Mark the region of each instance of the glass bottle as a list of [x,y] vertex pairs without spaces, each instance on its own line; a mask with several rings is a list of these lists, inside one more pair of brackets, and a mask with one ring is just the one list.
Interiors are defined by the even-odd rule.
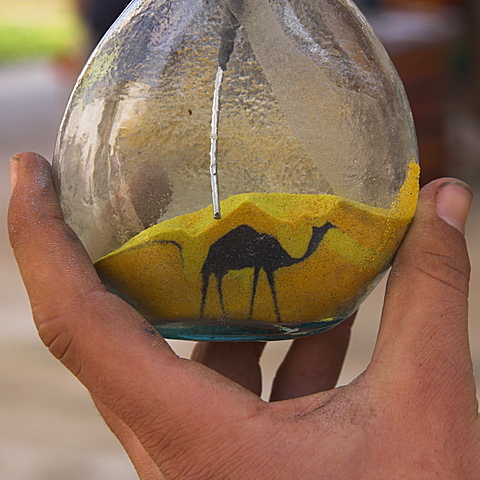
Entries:
[[65,218],[82,240],[106,286],[140,311],[165,337],[199,340],[270,340],[292,338],[327,330],[352,314],[389,266],[414,214],[418,190],[417,146],[412,117],[401,81],[379,40],[351,0],[136,0],[128,7],[95,49],[77,82],[64,115],[54,154],[54,174]]

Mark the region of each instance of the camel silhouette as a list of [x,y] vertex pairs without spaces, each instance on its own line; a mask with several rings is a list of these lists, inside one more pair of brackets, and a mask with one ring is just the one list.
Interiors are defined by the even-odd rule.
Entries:
[[276,294],[274,274],[276,270],[297,264],[305,260],[315,252],[326,233],[331,229],[336,227],[329,222],[320,227],[312,227],[312,235],[305,253],[302,257],[296,258],[290,256],[275,237],[265,233],[260,233],[248,225],[241,225],[231,230],[211,245],[201,271],[202,279],[202,295],[200,317],[203,317],[210,278],[213,274],[216,279],[221,308],[224,315],[227,316],[223,298],[222,287],[223,278],[229,271],[247,268],[253,268],[253,283],[249,309],[249,320],[252,316],[259,274],[262,269],[265,271],[274,303],[274,308],[278,323],[282,323]]

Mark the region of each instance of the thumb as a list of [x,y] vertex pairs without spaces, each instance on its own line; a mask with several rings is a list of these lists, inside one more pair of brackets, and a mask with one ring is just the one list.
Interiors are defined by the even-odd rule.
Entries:
[[421,190],[415,218],[395,260],[389,279],[378,340],[369,371],[373,370],[389,384],[411,398],[420,399],[426,395],[435,393],[440,402],[448,395],[452,402],[469,397],[465,392],[474,393],[474,386],[468,337],[468,292],[470,268],[465,239],[463,233],[465,224],[472,201],[472,193],[467,185],[455,179],[440,179],[429,184]]

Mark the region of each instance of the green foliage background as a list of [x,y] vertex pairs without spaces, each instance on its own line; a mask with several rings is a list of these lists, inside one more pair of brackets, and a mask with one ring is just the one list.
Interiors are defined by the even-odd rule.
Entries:
[[53,58],[67,56],[79,46],[85,37],[85,28],[79,16],[75,2],[68,0],[2,0],[0,4],[0,63],[45,58]]

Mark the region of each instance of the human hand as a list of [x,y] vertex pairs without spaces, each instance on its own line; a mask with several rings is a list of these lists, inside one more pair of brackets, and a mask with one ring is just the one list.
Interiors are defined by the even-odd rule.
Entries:
[[334,388],[348,342],[350,323],[345,322],[327,333],[295,341],[277,373],[270,402],[261,401],[258,360],[264,345],[248,343],[198,344],[192,360],[178,358],[161,336],[130,306],[105,290],[78,238],[65,223],[52,185],[49,164],[37,154],[18,154],[12,165],[14,187],[9,212],[10,239],[30,298],[34,320],[44,343],[89,390],[104,419],[125,447],[142,479],[180,478],[287,479],[386,479],[405,478],[480,479],[480,430],[467,331],[468,257],[462,232],[472,197],[465,185],[451,178],[434,181],[421,191],[417,215],[396,257],[389,279],[379,334],[373,357],[366,371],[347,386]]

